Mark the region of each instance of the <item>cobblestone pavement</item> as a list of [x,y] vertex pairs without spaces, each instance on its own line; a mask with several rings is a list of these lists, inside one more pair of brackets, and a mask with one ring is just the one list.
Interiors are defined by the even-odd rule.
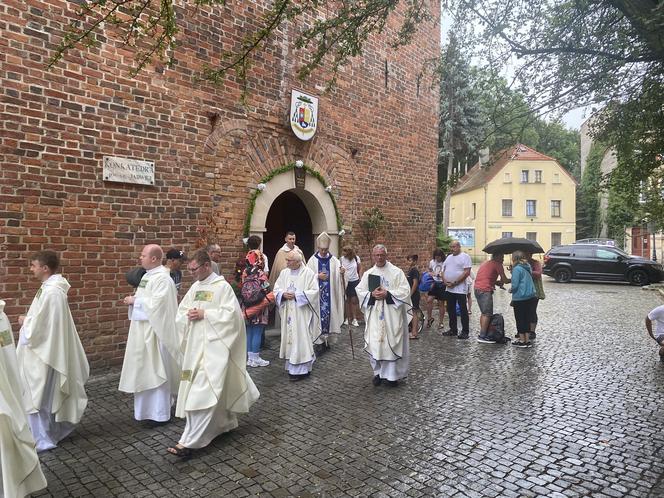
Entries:
[[[132,398],[117,391],[118,372],[92,378],[88,386],[90,403],[81,425],[61,446],[40,456],[50,487],[36,496],[202,497],[207,496],[337,497],[466,496],[472,497],[519,496],[664,496],[664,438],[661,394],[664,389],[664,364],[659,363],[654,342],[647,337],[643,324],[645,313],[663,302],[658,293],[619,284],[557,284],[549,279],[546,283],[547,299],[540,304],[540,329],[535,347],[526,350],[443,337],[430,330],[418,341],[411,341],[411,376],[398,388],[372,386],[368,361],[360,350],[361,332],[354,333],[357,360],[352,361],[347,337],[316,363],[311,379],[291,384],[278,357],[278,341],[270,338],[266,357],[274,362],[269,368],[250,369],[262,396],[249,414],[240,418],[240,428],[219,438],[187,462],[166,454],[165,447],[177,441],[184,425],[181,420],[149,429],[132,420]],[[515,330],[507,292],[497,291],[497,310],[505,313],[507,330]],[[478,311],[474,303],[471,325],[473,336],[478,328]]]

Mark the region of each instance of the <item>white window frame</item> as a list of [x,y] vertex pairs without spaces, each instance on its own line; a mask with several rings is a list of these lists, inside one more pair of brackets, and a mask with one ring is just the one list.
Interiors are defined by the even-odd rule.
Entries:
[[[560,218],[562,215],[562,204],[561,200],[556,199],[550,201],[550,205],[551,217],[554,218]],[[554,212],[554,203],[557,203],[557,209],[558,213],[556,215]]]
[[[537,200],[535,199],[527,199],[525,202],[525,209],[526,217],[531,218],[537,217]],[[528,208],[529,204],[529,203],[533,203],[534,209],[534,210],[533,214],[529,214]]]
[[[504,217],[513,217],[513,200],[511,199],[502,199],[501,206],[501,216]],[[509,214],[505,214],[506,210],[505,209],[505,202],[509,200]]]

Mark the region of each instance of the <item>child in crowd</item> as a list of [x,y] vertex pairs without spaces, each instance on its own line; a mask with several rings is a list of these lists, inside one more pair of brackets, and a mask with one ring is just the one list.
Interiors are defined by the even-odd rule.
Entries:
[[410,324],[410,330],[409,339],[418,339],[420,295],[419,286],[420,274],[418,268],[418,254],[412,254],[407,257],[409,268],[407,275],[407,279],[411,290],[412,310],[412,320]]

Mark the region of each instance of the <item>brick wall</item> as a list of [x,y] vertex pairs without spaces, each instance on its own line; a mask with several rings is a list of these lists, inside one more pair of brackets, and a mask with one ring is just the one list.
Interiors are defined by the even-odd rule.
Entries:
[[[82,341],[94,369],[121,363],[127,334],[126,307],[118,302],[131,291],[124,279],[124,271],[136,265],[140,249],[146,242],[192,249],[208,214],[212,213],[220,230],[226,274],[242,250],[242,230],[253,186],[270,170],[300,158],[332,182],[343,222],[354,229],[345,239],[360,245],[359,255],[368,260],[369,250],[357,234],[363,209],[378,205],[391,223],[391,232],[384,240],[397,264],[410,252],[419,252],[425,260],[434,242],[435,225],[437,92],[429,76],[417,81],[423,64],[438,53],[438,23],[426,23],[413,45],[394,51],[385,41],[395,36],[399,19],[392,19],[383,37],[373,37],[364,55],[342,69],[337,89],[326,95],[322,90],[328,74],[322,69],[304,83],[294,77],[303,55],[290,46],[298,26],[285,25],[252,65],[247,106],[240,104],[240,87],[232,74],[221,88],[192,80],[201,65],[217,61],[222,51],[238,41],[263,5],[245,2],[213,10],[187,8],[178,17],[183,20],[176,66],[167,70],[160,65],[151,65],[134,78],[130,74],[134,54],[118,45],[110,32],[99,47],[86,52],[71,51],[62,62],[48,71],[45,66],[73,14],[74,2],[5,0],[0,7],[0,277],[0,294],[17,334],[16,316],[26,311],[38,286],[28,271],[28,254],[47,247],[62,253],[63,273],[72,285],[69,300]],[[150,187],[103,182],[101,175],[102,157],[108,155],[155,161],[157,183]],[[287,119],[292,87],[319,95],[319,129],[313,141],[301,142],[292,135]]]

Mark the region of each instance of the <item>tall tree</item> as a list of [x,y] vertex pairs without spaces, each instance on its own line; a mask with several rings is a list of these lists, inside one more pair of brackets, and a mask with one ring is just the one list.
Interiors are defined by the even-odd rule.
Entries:
[[[664,150],[664,134],[660,133],[664,101],[664,2],[660,0],[637,1],[631,0],[510,0],[443,0],[443,8],[454,19],[462,19],[476,27],[473,33],[474,56],[481,60],[482,71],[490,75],[496,73],[496,67],[510,67],[515,80],[509,84],[524,94],[531,112],[549,114],[592,105],[599,109],[607,108],[593,130],[595,136],[609,144],[616,143],[619,167],[639,169],[646,176],[655,171],[661,163],[656,156]],[[638,184],[629,187],[636,191]]]
[[[438,133],[439,139],[438,170],[439,194],[437,216],[438,223],[442,219],[444,227],[448,225],[449,215],[449,180],[453,184],[458,176],[464,174],[468,163],[472,166],[474,160],[477,156],[478,145],[483,137],[485,121],[480,108],[480,98],[474,83],[475,78],[455,34],[451,32],[446,46],[441,53],[440,69],[440,89],[439,124]],[[441,210],[444,204],[445,210]]]
[[602,224],[601,221],[600,199],[602,175],[601,169],[601,165],[607,147],[596,141],[592,146],[588,157],[587,164],[582,177],[581,182],[577,189],[577,196],[576,201],[577,207],[576,234],[578,239],[599,237]]

